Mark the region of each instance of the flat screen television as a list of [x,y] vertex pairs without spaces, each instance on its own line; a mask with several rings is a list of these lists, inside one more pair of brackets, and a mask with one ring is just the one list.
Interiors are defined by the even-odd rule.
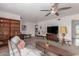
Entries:
[[58,26],[48,26],[47,29],[47,33],[52,33],[57,34],[58,32]]

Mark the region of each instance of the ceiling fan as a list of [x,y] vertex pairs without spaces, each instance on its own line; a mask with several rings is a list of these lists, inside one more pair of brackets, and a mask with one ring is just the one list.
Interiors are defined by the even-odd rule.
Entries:
[[58,8],[59,3],[53,3],[55,4],[51,6],[51,9],[47,10],[39,10],[42,11],[46,11],[50,12],[45,15],[46,16],[47,16],[51,14],[53,14],[57,16],[59,16],[59,11],[70,9],[72,7],[68,7]]

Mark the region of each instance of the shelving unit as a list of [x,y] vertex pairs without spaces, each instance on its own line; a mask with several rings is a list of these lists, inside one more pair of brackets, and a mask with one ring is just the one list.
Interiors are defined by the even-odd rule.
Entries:
[[35,25],[35,36],[37,36],[38,32],[38,25]]
[[18,20],[9,19],[5,18],[0,18],[0,45],[4,45],[8,44],[8,40],[12,39],[10,38],[16,35],[19,35],[20,33],[20,21]]

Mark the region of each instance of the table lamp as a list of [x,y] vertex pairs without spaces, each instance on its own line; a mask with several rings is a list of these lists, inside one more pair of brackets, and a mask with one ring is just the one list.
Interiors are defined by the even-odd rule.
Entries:
[[65,26],[61,26],[60,28],[60,32],[62,35],[62,45],[65,44],[65,36],[67,32],[67,27]]

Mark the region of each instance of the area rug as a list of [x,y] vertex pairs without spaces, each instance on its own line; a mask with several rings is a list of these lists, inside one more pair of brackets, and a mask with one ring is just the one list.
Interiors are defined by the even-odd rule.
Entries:
[[6,46],[0,47],[0,56],[9,56],[9,50],[8,45]]

